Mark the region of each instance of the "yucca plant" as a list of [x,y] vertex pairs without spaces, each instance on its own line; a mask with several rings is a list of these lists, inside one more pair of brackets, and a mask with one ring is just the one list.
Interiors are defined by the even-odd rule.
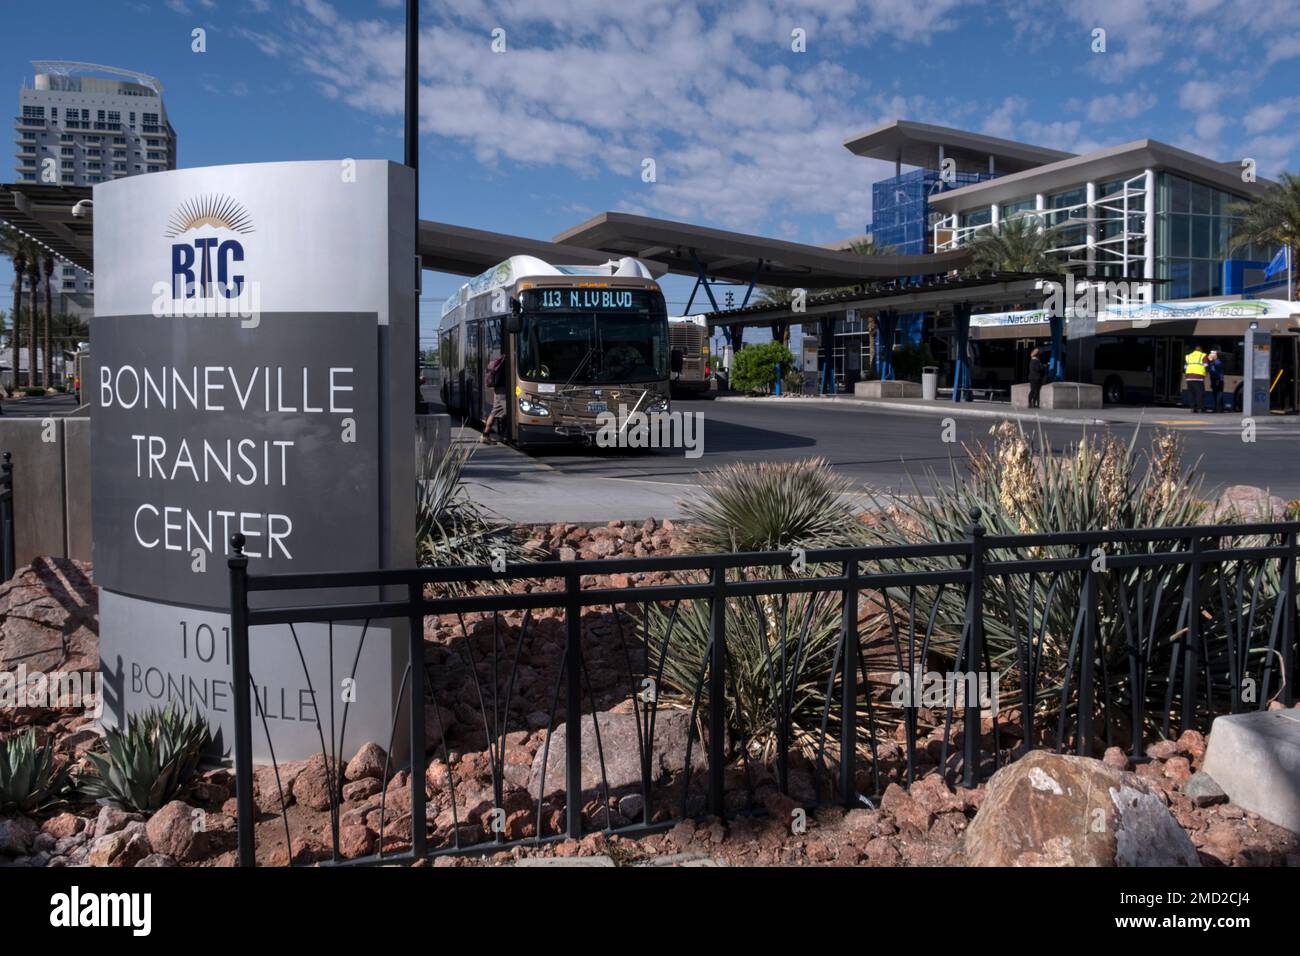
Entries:
[[852,484],[837,474],[822,457],[787,463],[740,463],[715,469],[701,479],[701,494],[680,503],[689,521],[688,542],[696,552],[739,552],[846,546],[863,541],[862,521],[850,498]]
[[0,742],[0,812],[32,813],[61,802],[68,788],[67,768],[56,767],[51,739],[38,748],[34,729]]
[[[820,749],[820,733],[840,635],[842,607],[838,593],[755,595],[728,599],[725,612],[728,679],[727,726],[734,745],[746,742],[752,758],[769,759],[785,745],[815,759]],[[821,458],[786,463],[737,464],[717,469],[703,478],[699,495],[682,503],[683,512],[692,520],[686,540],[699,553],[804,550],[849,546],[864,540],[862,519],[849,498],[853,487]],[[689,707],[698,689],[703,710],[711,704],[701,680],[709,654],[709,603],[696,600],[672,606],[652,605],[642,634],[652,674],[662,666],[664,692],[671,701]],[[838,568],[810,565],[799,571],[779,566],[746,568],[742,574],[749,580],[769,580],[838,572]]]
[[[968,533],[974,508],[988,535],[1017,535],[1075,531],[1186,527],[1204,522],[1207,514],[1195,465],[1183,467],[1181,441],[1170,432],[1157,433],[1150,451],[1142,455],[1137,448],[1138,431],[1125,443],[1110,435],[1087,435],[1056,454],[1040,431],[1035,441],[1018,424],[1003,422],[990,429],[991,441],[969,448],[966,470],[952,459],[947,482],[930,473],[925,493],[914,479],[910,496],[894,498],[882,519],[868,531],[881,544],[963,540]],[[1048,713],[1058,706],[1060,688],[1078,665],[1075,627],[1082,598],[1083,575],[1076,572],[1001,575],[985,580],[983,620],[991,667],[1003,673],[1003,700],[1013,685],[1030,682],[1036,691],[1035,706]],[[1108,693],[1117,712],[1127,709],[1130,641],[1137,644],[1146,678],[1144,708],[1152,720],[1168,705],[1171,660],[1187,624],[1183,600],[1187,575],[1183,566],[1165,564],[1119,570],[1097,576],[1097,643],[1103,683],[1098,702]],[[1200,575],[1202,632],[1211,673],[1226,675],[1228,646],[1221,597],[1244,569],[1233,564],[1204,566]],[[962,588],[926,589],[917,606],[928,614],[936,602],[931,649],[954,662],[968,615]],[[986,561],[1081,557],[1077,545],[988,550]],[[1259,579],[1260,610],[1251,629],[1256,638],[1267,632],[1272,597],[1276,594],[1276,568],[1263,567]],[[941,559],[881,561],[882,570],[932,570]],[[1182,545],[1171,539],[1123,545],[1126,554],[1166,551]],[[982,669],[982,661],[964,668]]]
[[[428,567],[453,567],[491,564],[499,548],[508,562],[526,561],[530,558],[520,545],[512,528],[506,523],[495,519],[490,511],[470,496],[463,481],[464,468],[472,456],[472,447],[452,444],[441,453],[432,447],[425,450],[420,459],[417,485],[416,538],[419,564]],[[447,585],[442,590],[459,590],[456,586]]]
[[172,799],[193,777],[210,737],[208,725],[201,715],[188,709],[180,712],[171,701],[164,710],[152,709],[128,718],[126,731],[110,729],[105,736],[105,754],[87,753],[87,759],[95,773],[78,777],[79,789],[91,798],[105,798],[127,809],[147,813],[155,812]]

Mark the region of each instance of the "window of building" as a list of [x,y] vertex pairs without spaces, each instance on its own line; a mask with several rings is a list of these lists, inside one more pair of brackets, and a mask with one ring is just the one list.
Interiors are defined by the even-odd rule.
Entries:
[[985,225],[991,222],[991,207],[983,207],[983,208],[964,212],[960,214],[959,224],[963,227],[969,227]]
[[1036,197],[1028,197],[1002,204],[1000,208],[1000,219],[1008,220],[1024,214],[1034,212],[1036,208]]
[[23,119],[32,119],[43,120],[45,116],[44,106],[35,106],[23,105]]
[[1158,175],[1157,200],[1156,256],[1160,277],[1171,280],[1157,289],[1157,297],[1178,299],[1223,295],[1223,263],[1229,258],[1266,262],[1270,257],[1270,251],[1247,245],[1233,250],[1232,237],[1239,221],[1235,207],[1246,201],[1243,197],[1170,173],[1162,173]]

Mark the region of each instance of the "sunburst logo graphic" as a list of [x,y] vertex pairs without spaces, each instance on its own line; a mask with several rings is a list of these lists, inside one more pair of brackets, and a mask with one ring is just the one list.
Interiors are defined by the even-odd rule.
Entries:
[[205,226],[232,231],[241,234],[254,232],[251,217],[243,205],[229,196],[216,194],[203,196],[185,201],[172,213],[165,236],[171,239],[187,232]]

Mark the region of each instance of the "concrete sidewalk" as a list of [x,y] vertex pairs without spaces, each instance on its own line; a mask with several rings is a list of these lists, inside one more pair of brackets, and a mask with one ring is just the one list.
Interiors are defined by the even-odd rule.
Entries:
[[[864,399],[846,396],[813,397],[806,396],[780,397],[719,396],[715,401],[823,405],[863,411],[886,410],[897,413],[974,418],[1015,420],[1027,423],[1069,424],[1102,426],[1109,425],[1135,425],[1166,426],[1187,423],[1220,423],[1234,426],[1240,423],[1241,415],[1236,412],[1196,416],[1188,408],[1160,406],[1106,406],[1101,409],[1017,409],[1006,403],[986,402],[955,402],[943,399],[928,401],[920,399]],[[1300,416],[1270,416],[1264,420],[1270,425],[1300,427]]]

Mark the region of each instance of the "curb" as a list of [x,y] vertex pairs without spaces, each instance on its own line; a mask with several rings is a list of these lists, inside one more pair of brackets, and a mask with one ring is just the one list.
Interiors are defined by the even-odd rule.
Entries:
[[1014,410],[1008,406],[1006,411],[963,407],[964,403],[953,403],[953,408],[941,408],[925,405],[906,404],[868,399],[833,397],[780,397],[718,396],[714,401],[759,403],[764,402],[817,405],[836,404],[848,408],[871,409],[883,409],[903,413],[991,419],[1006,419],[1057,424],[1110,425],[1139,424],[1137,422],[1089,417],[1069,417],[1058,415],[1036,415]]

